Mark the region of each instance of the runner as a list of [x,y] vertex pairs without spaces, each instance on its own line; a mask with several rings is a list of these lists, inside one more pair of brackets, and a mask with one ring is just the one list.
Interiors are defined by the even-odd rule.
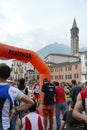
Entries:
[[33,98],[35,104],[31,107],[29,109],[26,114],[22,119],[23,120],[18,119],[17,122],[17,128],[15,129],[20,130],[44,130],[43,127],[43,121],[42,117],[38,114],[36,112],[36,102]]
[[[34,104],[33,100],[28,97],[21,92],[21,91],[16,88],[11,86],[6,82],[10,75],[10,68],[9,66],[5,64],[1,64],[0,67],[0,130],[11,130],[10,121],[15,113],[19,111],[26,110],[31,106]],[[23,105],[19,106],[14,109],[14,100],[17,99],[18,99],[23,101],[24,103]]]

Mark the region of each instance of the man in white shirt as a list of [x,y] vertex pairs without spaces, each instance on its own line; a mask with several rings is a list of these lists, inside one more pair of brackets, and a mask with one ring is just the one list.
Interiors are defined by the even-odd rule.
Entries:
[[[10,67],[8,65],[4,64],[0,64],[0,130],[11,130],[10,121],[10,120],[17,111],[20,112],[18,111],[26,110],[34,104],[33,100],[28,97],[19,90],[16,88],[11,86],[6,82],[10,75]],[[14,100],[21,100],[25,103],[22,105],[15,108],[17,109],[14,109]]]

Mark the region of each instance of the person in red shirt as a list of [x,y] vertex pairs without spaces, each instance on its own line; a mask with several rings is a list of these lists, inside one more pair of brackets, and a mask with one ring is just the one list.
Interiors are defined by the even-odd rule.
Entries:
[[54,81],[53,83],[55,86],[55,92],[56,90],[55,99],[55,103],[56,115],[56,119],[57,129],[55,130],[59,130],[61,123],[60,115],[62,111],[62,113],[63,115],[66,110],[66,95],[64,89],[64,87],[63,89],[60,85],[59,87],[59,82]]

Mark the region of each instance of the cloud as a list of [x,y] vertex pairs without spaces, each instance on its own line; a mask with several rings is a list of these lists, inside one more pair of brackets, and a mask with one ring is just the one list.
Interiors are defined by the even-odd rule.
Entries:
[[5,16],[1,13],[0,16],[0,21],[2,21],[6,20]]
[[80,45],[83,46],[85,45],[87,40],[86,35],[86,29],[85,29],[87,25],[86,24],[87,18],[85,14],[86,11],[87,13],[87,1],[85,0],[76,0],[65,2],[65,0],[54,0],[56,1],[50,0],[36,0],[38,1],[32,0],[33,1],[27,0],[6,0],[8,1],[3,0],[0,4],[0,41],[7,43],[7,44],[15,46],[24,48],[28,48],[36,51],[50,43],[55,42],[61,43],[65,44],[70,45],[70,29],[72,26],[73,20],[75,16],[77,23],[77,25],[80,29]]
[[72,26],[74,17],[76,18],[77,25],[79,29],[79,46],[82,47],[87,46],[87,35],[86,37],[87,32],[86,27],[87,29],[87,18],[86,14],[87,10],[87,0],[67,0],[69,1],[63,0],[18,0],[0,0],[0,42],[5,43],[9,45],[15,46],[27,49],[26,48],[31,50],[36,51],[47,45],[51,43],[57,42],[60,43],[67,44],[69,47],[71,43],[70,38],[71,37],[70,30]]

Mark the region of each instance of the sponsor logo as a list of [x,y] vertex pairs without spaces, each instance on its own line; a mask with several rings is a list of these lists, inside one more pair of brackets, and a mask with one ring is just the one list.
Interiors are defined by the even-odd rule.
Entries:
[[17,51],[9,49],[7,48],[9,47],[5,47],[4,49],[9,55],[18,56],[26,58],[31,58],[31,54],[26,52]]

